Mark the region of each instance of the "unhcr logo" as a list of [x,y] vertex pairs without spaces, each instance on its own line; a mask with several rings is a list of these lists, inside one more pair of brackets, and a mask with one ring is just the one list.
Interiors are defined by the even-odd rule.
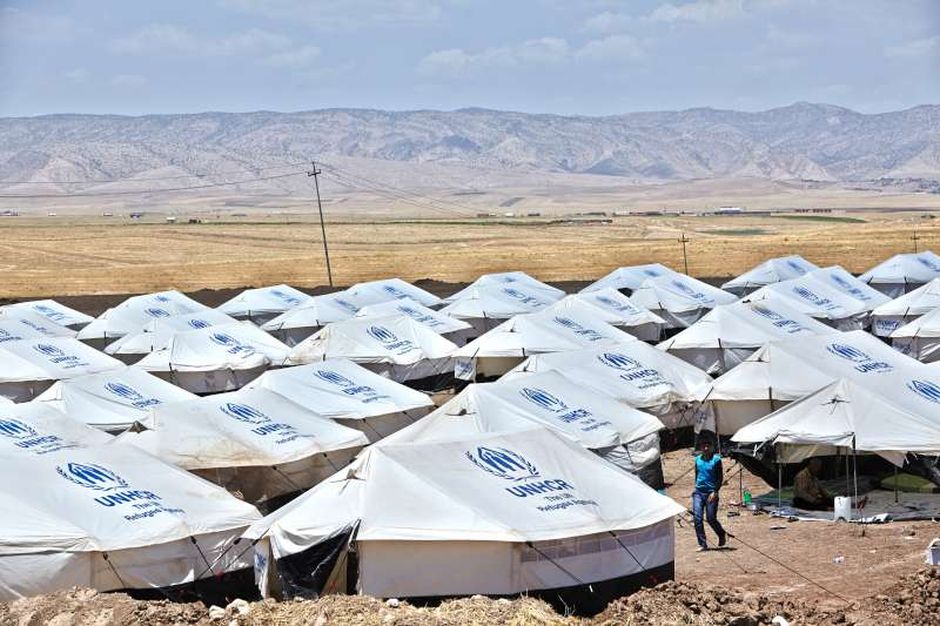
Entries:
[[642,367],[641,363],[632,358],[622,354],[606,352],[597,357],[600,362],[606,366],[615,369],[623,371],[631,371]]
[[791,291],[801,298],[818,306],[824,306],[830,302],[828,299],[820,297],[808,288],[801,286],[795,286]]
[[4,329],[0,329],[0,342],[14,341],[23,339],[22,337],[15,335],[8,331]]
[[41,343],[33,345],[33,349],[39,353],[49,358],[60,358],[65,356],[65,352],[54,345]]
[[153,318],[164,318],[169,317],[172,315],[164,309],[155,307],[145,309],[145,314]]
[[213,332],[209,337],[212,342],[223,347],[227,348],[229,353],[236,354],[243,352],[250,354],[254,353],[256,351],[252,347],[241,343],[237,339],[226,333],[222,332]]
[[37,436],[38,432],[27,424],[19,420],[12,418],[0,418],[0,435],[12,439],[19,440]]
[[212,324],[205,320],[199,319],[191,319],[187,322],[190,327],[197,329],[209,328]]
[[908,388],[929,401],[940,404],[940,386],[930,381],[918,380],[911,380],[907,385]]
[[131,387],[123,383],[117,382],[108,382],[105,386],[106,390],[114,395],[130,401],[135,402],[143,400],[143,395]]
[[827,350],[833,354],[856,363],[861,363],[870,360],[870,356],[861,350],[851,345],[838,343],[834,343],[827,346]]
[[335,371],[329,370],[316,370],[315,375],[322,380],[331,384],[343,387],[348,387],[356,385],[353,381]]
[[63,321],[66,316],[61,312],[47,305],[41,304],[33,305],[33,310],[53,321]]
[[374,339],[386,345],[394,344],[398,342],[398,337],[390,330],[382,326],[371,326],[367,329],[367,333]]
[[228,416],[245,423],[256,425],[270,421],[269,417],[259,410],[248,405],[236,403],[227,403],[218,407],[220,411]]
[[64,478],[80,486],[97,491],[108,491],[127,488],[128,483],[117,474],[104,466],[90,463],[86,464],[72,462],[56,468],[57,473]]
[[561,400],[549,392],[539,388],[526,388],[521,389],[520,394],[530,402],[546,410],[553,412],[560,412],[568,410],[568,406]]
[[774,321],[778,321],[784,319],[783,316],[763,306],[759,305],[753,305],[750,307],[753,312],[766,318]]
[[277,298],[289,305],[298,305],[302,302],[300,299],[279,289],[273,289],[269,292]]
[[480,469],[500,478],[516,482],[539,478],[540,474],[535,466],[529,462],[521,455],[511,450],[504,448],[493,448],[480,446],[473,452],[469,451],[465,452],[466,457]]
[[661,272],[657,270],[651,268],[647,268],[643,270],[643,274],[644,274],[651,277],[657,277],[661,275]]
[[382,285],[382,290],[391,295],[397,299],[402,299],[408,296],[401,290],[391,285]]
[[164,303],[168,303],[172,301],[170,297],[166,295],[161,294],[159,295],[154,296],[154,300],[158,302]]
[[786,262],[789,267],[794,270],[801,274],[805,274],[806,270],[801,264],[796,261],[792,259],[788,259]]
[[929,259],[918,256],[917,255],[916,260],[929,269],[936,272],[940,272],[940,267],[939,267]]

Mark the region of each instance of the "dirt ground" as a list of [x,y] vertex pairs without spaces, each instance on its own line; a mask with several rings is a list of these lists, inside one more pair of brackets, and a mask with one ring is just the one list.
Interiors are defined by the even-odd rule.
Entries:
[[[336,285],[393,276],[408,280],[431,279],[465,283],[486,272],[521,270],[550,281],[596,279],[618,266],[660,261],[681,271],[685,268],[679,236],[686,234],[689,273],[696,276],[731,277],[774,255],[799,254],[820,265],[838,264],[858,273],[898,252],[912,251],[915,231],[920,249],[940,246],[940,229],[930,214],[920,211],[897,212],[847,211],[836,214],[705,217],[687,215],[615,217],[610,224],[558,225],[543,219],[344,221],[326,224]],[[305,216],[292,220],[259,217],[251,221],[207,218],[202,224],[132,223],[120,217],[48,218],[4,218],[0,223],[0,297],[30,297],[56,295],[139,293],[169,288],[188,291],[256,286],[284,282],[307,289],[327,284],[319,224]]]

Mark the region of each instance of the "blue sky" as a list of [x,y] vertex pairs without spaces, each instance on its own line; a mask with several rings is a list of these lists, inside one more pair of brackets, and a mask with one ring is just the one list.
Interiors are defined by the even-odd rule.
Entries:
[[65,112],[138,114],[206,111],[299,110],[333,107],[397,109],[451,109],[474,106],[535,112],[594,115],[705,106],[756,111],[801,101],[834,103],[869,113],[940,102],[940,0],[637,0],[616,2],[601,0],[194,0],[126,1],[96,0],[28,1],[0,0],[0,116]]

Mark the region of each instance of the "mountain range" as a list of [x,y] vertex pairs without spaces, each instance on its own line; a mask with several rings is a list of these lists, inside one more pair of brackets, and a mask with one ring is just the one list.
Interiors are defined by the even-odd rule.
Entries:
[[[896,112],[865,114],[832,105],[800,103],[759,113],[702,108],[667,112],[647,112],[601,117],[548,115],[478,109],[396,112],[354,109],[330,109],[291,113],[267,112],[129,116],[64,114],[19,118],[0,118],[0,187],[7,193],[56,193],[80,190],[154,189],[265,177],[249,187],[256,191],[290,189],[277,175],[314,159],[364,159],[373,162],[370,172],[380,172],[383,165],[446,165],[512,172],[619,177],[633,182],[755,178],[776,181],[817,181],[848,184],[924,180],[933,185],[940,177],[940,106],[926,105]],[[76,186],[76,181],[95,181],[95,185]]]

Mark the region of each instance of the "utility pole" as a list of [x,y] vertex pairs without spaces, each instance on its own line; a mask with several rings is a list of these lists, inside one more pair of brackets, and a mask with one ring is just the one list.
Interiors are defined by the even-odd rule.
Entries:
[[917,243],[920,239],[916,231],[915,231],[911,239],[913,241],[914,247],[914,253],[917,254],[918,252],[918,247]]
[[684,268],[684,272],[687,276],[689,271],[688,264],[686,244],[690,242],[683,231],[681,237],[677,240],[682,244],[683,258]]
[[311,160],[312,170],[307,172],[308,177],[314,178],[322,237],[324,251],[329,284],[332,289],[333,282],[330,259],[324,221],[322,206],[318,181],[318,177],[321,173],[321,170],[317,169],[316,162]]

